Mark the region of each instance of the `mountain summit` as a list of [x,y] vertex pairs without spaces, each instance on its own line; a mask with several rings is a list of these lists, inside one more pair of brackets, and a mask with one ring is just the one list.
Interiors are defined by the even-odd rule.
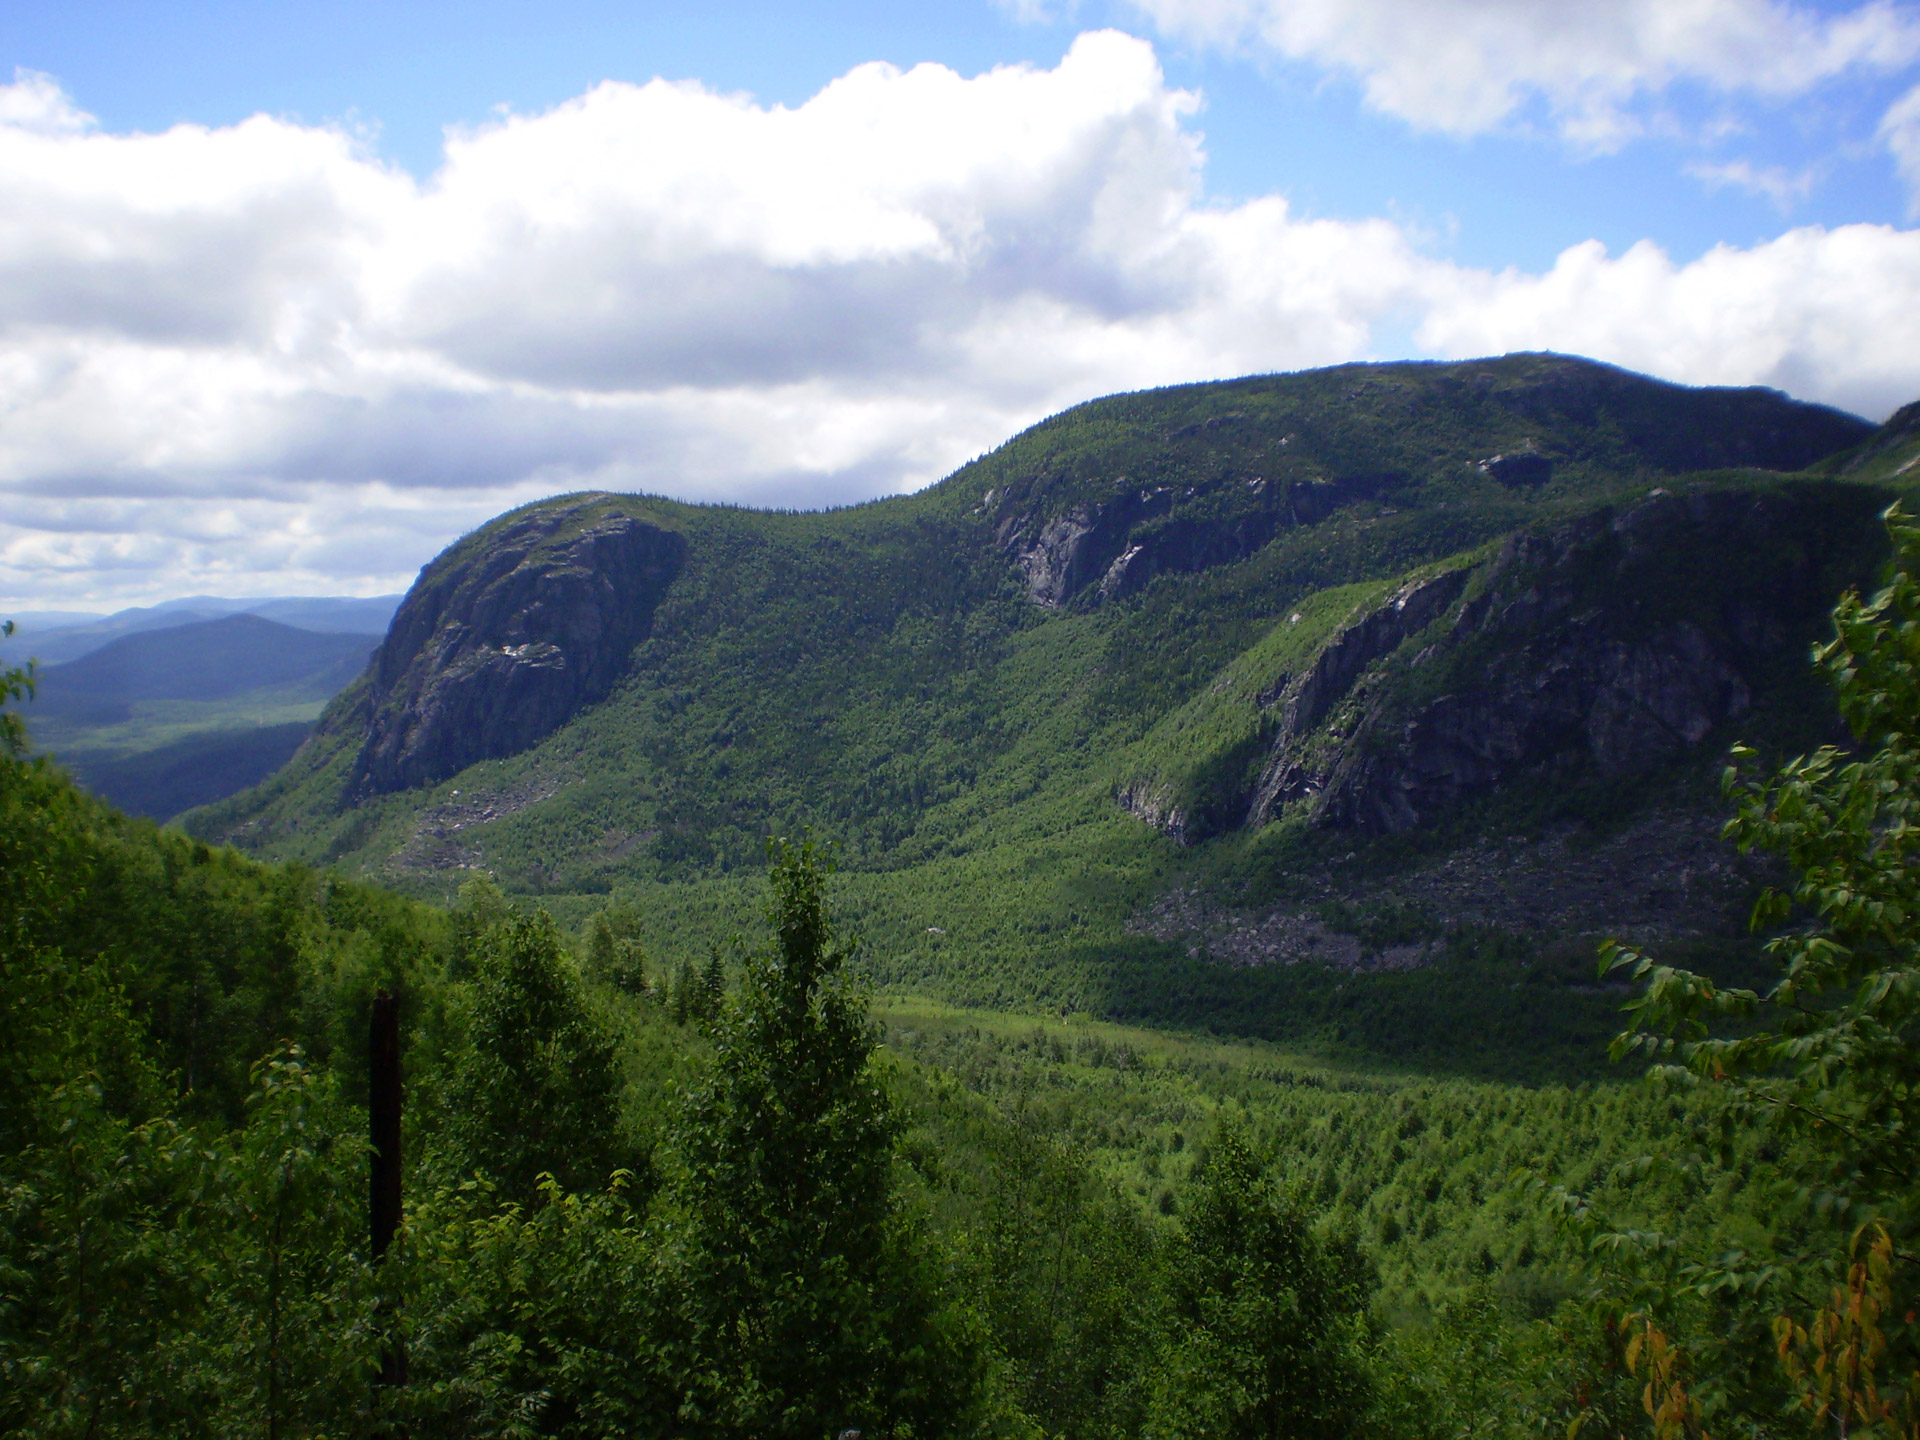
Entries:
[[[1569,356],[1518,355],[1460,364],[1359,365],[1114,396],[1054,416],[922,493],[826,513],[781,514],[605,494],[566,496],[513,511],[463,539],[425,568],[364,676],[340,695],[295,760],[261,787],[193,816],[195,833],[439,894],[478,868],[523,891],[649,894],[662,913],[759,860],[764,836],[811,828],[841,845],[849,883],[892,909],[930,976],[937,946],[1029,958],[1061,936],[1096,949],[1167,929],[1151,909],[1181,885],[1247,902],[1344,854],[1417,857],[1519,822],[1538,829],[1679,804],[1671,788],[1739,734],[1799,741],[1832,725],[1805,672],[1804,651],[1840,589],[1869,575],[1883,544],[1876,520],[1920,439],[1768,390],[1686,389]],[[952,926],[951,886],[1004,885],[995,915]]]

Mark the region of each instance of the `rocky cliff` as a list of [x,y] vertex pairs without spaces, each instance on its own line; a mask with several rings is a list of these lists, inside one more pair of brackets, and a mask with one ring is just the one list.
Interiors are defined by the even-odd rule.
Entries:
[[[1468,576],[1456,571],[1453,594],[1465,596],[1435,625],[1398,613],[1403,596],[1344,630],[1322,653],[1309,682],[1295,686],[1251,797],[1247,821],[1259,826],[1300,801],[1320,826],[1400,833],[1449,815],[1464,801],[1515,778],[1589,775],[1626,782],[1692,753],[1749,709],[1757,690],[1802,664],[1806,642],[1832,603],[1832,561],[1851,553],[1856,578],[1864,578],[1877,496],[1840,487],[1813,486],[1787,493],[1706,489],[1682,496],[1659,493],[1631,507],[1603,509],[1551,532],[1518,532]],[[1343,702],[1332,734],[1312,726],[1335,708],[1330,696]],[[1377,659],[1381,665],[1362,680],[1360,665]],[[1440,595],[1436,580],[1414,593]]]
[[511,755],[535,744],[585,707],[605,697],[628,668],[632,650],[648,635],[655,606],[682,566],[687,548],[683,535],[629,514],[607,496],[510,513],[428,565],[401,605],[386,639],[372,658],[364,690],[327,723],[334,729],[364,726],[365,738],[351,772],[348,797],[395,791],[443,779],[482,759]]
[[1731,466],[1794,472],[1872,433],[1859,419],[1762,389],[1708,390],[1670,385],[1575,357],[1543,355],[1455,365],[1348,366],[1304,376],[1264,377],[1204,388],[1208,413],[1177,424],[1179,390],[1156,393],[1152,409],[1128,396],[1100,402],[1094,443],[1077,445],[1068,460],[1044,424],[996,458],[1002,479],[983,494],[979,507],[1033,602],[1047,608],[1099,604],[1138,593],[1159,576],[1211,569],[1252,557],[1284,530],[1313,526],[1358,505],[1426,505],[1445,494],[1456,507],[1576,491],[1604,477],[1658,478]]
[[[1719,744],[1746,704],[1763,720],[1783,665],[1807,685],[1803,641],[1842,585],[1888,491],[1853,482],[1840,452],[1874,433],[1863,421],[1767,391],[1687,390],[1570,357],[1523,355],[1457,364],[1352,366],[1109,397],[1054,416],[924,492],[828,513],[776,513],[602,495],[541,501],[474,532],[425,569],[364,679],[334,705],[313,742],[267,783],[195,817],[196,833],[441,894],[476,867],[523,888],[558,892],[726,875],[757,865],[765,836],[814,828],[844,845],[849,865],[899,869],[1064,835],[1045,869],[1097,864],[1078,826],[1113,826],[1115,796],[1149,826],[1116,826],[1125,854],[1156,855],[1167,833],[1186,842],[1183,865],[1234,851],[1207,840],[1302,819],[1347,835],[1425,827],[1487,791],[1558,774],[1634,777]],[[1816,483],[1775,473],[1824,454],[1834,474]],[[1895,434],[1872,463],[1897,470],[1907,456]],[[1769,469],[1677,474],[1740,460]]]

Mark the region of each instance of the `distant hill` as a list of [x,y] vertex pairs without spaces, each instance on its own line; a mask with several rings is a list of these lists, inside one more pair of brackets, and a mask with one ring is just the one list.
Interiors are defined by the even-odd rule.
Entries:
[[161,820],[243,790],[273,772],[295,752],[328,699],[360,673],[375,640],[366,634],[314,632],[243,613],[121,635],[78,659],[39,670],[36,698],[25,711],[35,748],[52,755],[89,789],[127,811]]
[[186,817],[195,834],[441,896],[477,869],[576,915],[613,893],[638,907],[659,946],[720,940],[751,908],[764,836],[811,830],[842,848],[841,900],[867,931],[871,972],[886,983],[972,1002],[1058,1007],[1292,1037],[1355,1034],[1388,1048],[1447,1042],[1435,1017],[1458,1004],[1483,1059],[1603,1031],[1615,1002],[1591,987],[1592,933],[1659,936],[1739,964],[1742,897],[1754,879],[1715,839],[1719,758],[1736,737],[1779,748],[1830,736],[1835,720],[1804,659],[1840,589],[1870,577],[1885,544],[1875,515],[1911,480],[1920,437],[1768,391],[1681,388],[1573,357],[1523,355],[1457,364],[1359,365],[1114,396],[1056,415],[922,493],[828,513],[779,514],[595,493],[511,511],[426,566],[373,658],[286,767],[254,789]]
[[211,701],[263,689],[292,687],[305,698],[326,699],[358,674],[374,644],[365,634],[312,632],[249,614],[235,615],[120,637],[74,661],[46,667],[38,675],[35,715],[100,725],[126,719],[141,701]]
[[184,738],[125,755],[79,748],[65,751],[60,758],[83,787],[127,813],[162,820],[239,792],[259,782],[286,762],[311,732],[311,722],[298,721],[285,724],[194,732]]
[[109,615],[51,611],[16,614],[17,634],[0,642],[0,657],[15,663],[32,656],[44,665],[62,664],[101,648],[121,636],[189,625],[232,614],[252,614],[297,628],[326,633],[383,634],[401,597],[285,597],[242,600],[203,596],[170,601],[158,606],[128,609]]

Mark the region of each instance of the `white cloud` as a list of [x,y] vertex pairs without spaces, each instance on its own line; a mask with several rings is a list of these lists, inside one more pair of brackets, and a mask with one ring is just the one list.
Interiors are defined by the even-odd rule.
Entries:
[[1894,158],[1897,167],[1908,188],[1910,217],[1920,217],[1920,86],[1915,86],[1891,106],[1883,118],[1879,130],[1879,137]]
[[86,130],[95,123],[93,117],[77,109],[53,76],[16,66],[13,85],[0,86],[0,124],[21,129],[56,133]]
[[1920,234],[1884,229],[1806,230],[1678,267],[1647,246],[1616,258],[1578,246],[1544,276],[1466,270],[1431,258],[1394,222],[1304,219],[1275,195],[1228,207],[1206,202],[1192,96],[1167,86],[1147,43],[1111,32],[1083,36],[1054,70],[1012,67],[965,79],[941,67],[861,66],[798,107],[769,107],[688,84],[604,85],[556,109],[450,135],[444,168],[424,184],[379,162],[350,134],[268,118],[140,136],[101,131],[43,76],[0,88],[0,604],[22,608],[129,603],[180,593],[311,593],[395,589],[447,539],[518,500],[591,485],[767,503],[818,504],[915,488],[1062,406],[1112,390],[1373,357],[1382,335],[1413,333],[1436,356],[1541,346],[1587,352],[1683,380],[1759,382],[1877,412],[1920,393]]
[[1711,189],[1732,188],[1767,199],[1784,215],[1809,197],[1818,178],[1812,167],[1792,173],[1782,166],[1757,166],[1746,159],[1717,163],[1695,163],[1687,166],[1687,173],[1702,181]]
[[1721,245],[1689,264],[1677,265],[1656,245],[1644,241],[1613,259],[1597,241],[1571,247],[1546,274],[1454,272],[1449,295],[1437,289],[1416,338],[1438,354],[1465,355],[1543,348],[1583,353],[1643,371],[1701,384],[1766,384],[1880,417],[1920,393],[1920,233],[1873,224],[1837,228],[1805,227],[1747,249]]
[[1693,84],[1724,93],[1790,98],[1857,67],[1897,70],[1920,57],[1920,20],[1911,7],[1877,0],[1835,15],[1783,0],[1427,0],[1130,0],[1165,34],[1198,45],[1267,54],[1345,73],[1359,79],[1369,106],[1421,127],[1463,136],[1507,123],[1533,101],[1544,102],[1560,131],[1577,144],[1604,149],[1618,144],[1645,125],[1641,103],[1678,85]]

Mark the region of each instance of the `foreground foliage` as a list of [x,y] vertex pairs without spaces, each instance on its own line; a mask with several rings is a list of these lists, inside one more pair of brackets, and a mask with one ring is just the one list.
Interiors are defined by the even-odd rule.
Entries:
[[1759,1143],[1767,1203],[1781,1217],[1768,1247],[1699,1254],[1663,1233],[1612,1229],[1577,1197],[1561,1191],[1561,1204],[1618,1263],[1606,1277],[1611,1299],[1636,1337],[1629,1358],[1649,1376],[1646,1401],[1660,1435],[1797,1433],[1796,1424],[1864,1437],[1920,1434],[1920,1336],[1915,1241],[1920,1232],[1920,1141],[1911,1110],[1920,1086],[1920,744],[1920,528],[1896,506],[1887,515],[1896,550],[1891,582],[1869,599],[1850,593],[1834,612],[1835,637],[1816,651],[1860,748],[1851,755],[1826,746],[1756,783],[1730,768],[1725,786],[1739,808],[1726,833],[1738,846],[1781,855],[1795,872],[1790,886],[1761,895],[1754,925],[1779,931],[1766,945],[1781,974],[1766,992],[1718,986],[1709,978],[1612,945],[1602,964],[1645,982],[1634,1010],[1643,1028],[1619,1037],[1614,1054],[1653,1057],[1652,1078],[1674,1088],[1704,1090],[1710,1109],[1697,1133],[1698,1148],[1668,1160],[1702,1177],[1733,1167],[1742,1144]]
[[[11,888],[6,943],[5,1239],[0,1241],[0,1433],[27,1435],[320,1434],[785,1436],[1137,1433],[1149,1409],[1177,1434],[1174,1375],[1217,1372],[1231,1406],[1267,1335],[1257,1322],[1214,1334],[1207,1295],[1174,1285],[1186,1251],[1136,1218],[1049,1137],[1028,1136],[1021,1161],[1059,1177],[1037,1200],[1097,1255],[1123,1256],[1128,1298],[1035,1267],[1051,1237],[999,1206],[999,1158],[1022,1147],[992,1110],[934,1100],[950,1155],[982,1158],[987,1182],[968,1197],[905,1146],[904,1071],[884,1058],[825,911],[823,862],[808,845],[777,851],[767,916],[772,935],[723,993],[717,977],[691,1006],[633,956],[586,984],[553,922],[477,883],[450,917],[205,848],[106,811],[14,746],[0,772],[0,833]],[[406,994],[410,1210],[397,1247],[376,1262],[366,1236],[365,1068],[352,1033],[380,985]],[[1310,1276],[1321,1241],[1291,1218],[1283,1251]],[[232,1052],[252,1033],[278,1034],[237,1085]],[[1364,1335],[1350,1324],[1327,1341],[1356,1374]],[[1251,1160],[1223,1177],[1265,1194]],[[108,929],[97,911],[144,921]],[[1336,1395],[1356,1414],[1362,1389]]]

